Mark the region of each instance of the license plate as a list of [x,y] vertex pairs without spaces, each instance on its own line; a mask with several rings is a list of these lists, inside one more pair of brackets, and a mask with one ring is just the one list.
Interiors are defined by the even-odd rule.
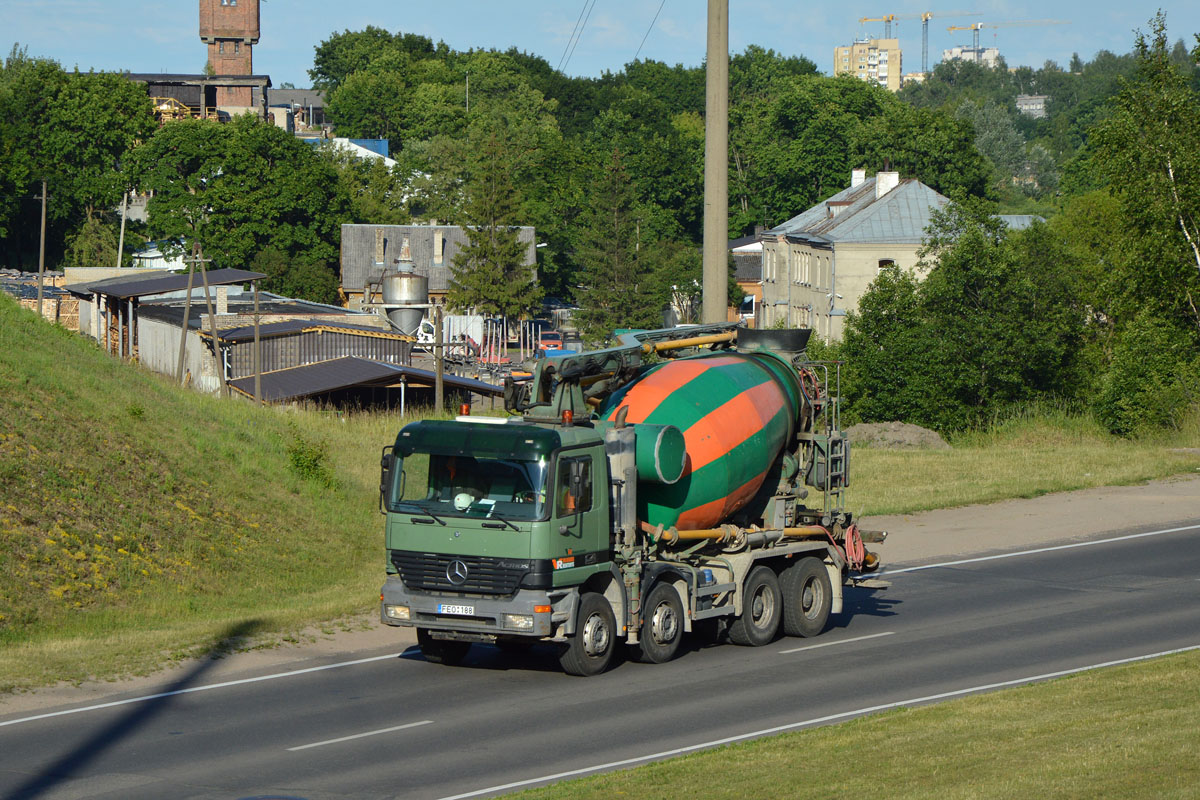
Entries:
[[474,616],[474,606],[444,604],[439,604],[437,609],[439,614]]

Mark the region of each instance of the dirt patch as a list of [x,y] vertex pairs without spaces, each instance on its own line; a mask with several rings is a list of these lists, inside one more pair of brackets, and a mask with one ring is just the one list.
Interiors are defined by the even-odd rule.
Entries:
[[855,446],[883,449],[933,449],[937,450],[950,449],[950,445],[935,431],[915,425],[901,422],[887,422],[883,423],[861,423],[850,427],[846,432],[851,442]]

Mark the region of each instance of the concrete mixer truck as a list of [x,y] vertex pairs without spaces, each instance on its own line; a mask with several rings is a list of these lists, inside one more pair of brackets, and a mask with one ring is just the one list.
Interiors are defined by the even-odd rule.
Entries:
[[423,420],[406,425],[382,455],[381,494],[388,572],[381,594],[381,620],[388,625],[413,627],[428,662],[459,663],[475,642],[507,649],[538,642],[554,643],[564,671],[585,677],[605,671],[621,646],[635,659],[658,664],[674,658],[684,633],[704,629],[742,645],[762,646],[780,634],[815,637],[842,608],[843,584],[878,567],[879,559],[864,546],[886,534],[861,532],[841,504],[849,473],[849,445],[839,425],[837,364],[810,362],[805,355],[810,330],[756,330],[721,324],[624,334],[614,348],[538,359],[528,383],[505,383],[506,418],[461,416],[453,420]]

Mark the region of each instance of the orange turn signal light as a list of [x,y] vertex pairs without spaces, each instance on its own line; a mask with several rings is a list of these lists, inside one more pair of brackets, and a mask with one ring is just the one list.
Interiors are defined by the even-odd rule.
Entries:
[[535,613],[550,613],[552,610],[552,606],[548,605],[536,605],[534,608]]

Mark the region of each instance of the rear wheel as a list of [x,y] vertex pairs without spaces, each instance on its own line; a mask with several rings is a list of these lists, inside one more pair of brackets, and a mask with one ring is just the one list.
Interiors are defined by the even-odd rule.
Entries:
[[425,629],[418,628],[417,633],[418,644],[426,661],[437,664],[456,665],[464,660],[471,646],[470,642],[436,639]]
[[639,643],[632,648],[634,658],[639,661],[649,663],[664,663],[671,660],[676,654],[682,638],[684,623],[683,608],[678,593],[672,585],[660,581],[649,593],[644,611],[642,628],[639,637]]
[[810,637],[820,634],[827,624],[832,604],[832,586],[827,569],[822,561],[814,557],[806,557],[784,570],[780,579],[783,602],[783,625],[785,634],[789,636]]
[[602,673],[610,665],[615,648],[616,634],[616,622],[611,606],[602,595],[595,593],[586,593],[581,597],[575,630],[560,654],[560,665],[567,674],[579,676],[592,676]]
[[730,640],[736,644],[751,646],[762,646],[773,640],[779,629],[782,603],[779,582],[775,572],[763,564],[753,568],[745,580],[743,591],[743,613],[731,623],[728,633]]

